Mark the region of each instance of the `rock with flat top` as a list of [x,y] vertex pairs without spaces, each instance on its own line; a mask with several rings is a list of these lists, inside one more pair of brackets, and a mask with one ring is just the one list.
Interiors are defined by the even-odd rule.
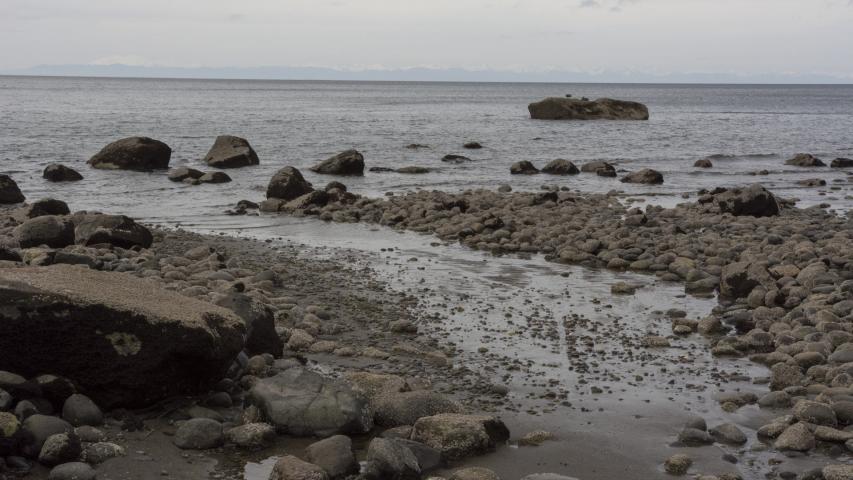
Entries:
[[546,120],[597,120],[601,119],[614,120],[648,120],[649,112],[646,106],[637,102],[618,100],[606,98],[600,98],[592,101],[580,99],[561,97],[550,97],[538,102],[531,103],[528,107],[531,118]]
[[120,273],[99,271],[68,265],[0,270],[0,336],[0,368],[32,376],[48,371],[69,379],[104,409],[116,406],[147,406],[165,397],[206,391],[222,378],[233,360],[243,348],[244,321],[228,310],[163,289],[156,283]]
[[441,414],[433,416],[420,418],[414,425],[411,439],[425,444],[440,451],[447,459],[456,460],[475,455],[494,451],[497,445],[506,442],[509,437],[509,432],[504,423],[495,417],[482,415],[448,414]]
[[800,153],[789,159],[784,163],[787,165],[802,167],[823,167],[827,165],[818,158],[813,155],[804,153]]

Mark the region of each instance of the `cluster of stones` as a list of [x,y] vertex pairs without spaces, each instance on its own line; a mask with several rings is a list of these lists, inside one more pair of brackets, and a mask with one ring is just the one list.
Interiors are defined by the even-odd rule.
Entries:
[[[310,446],[302,458],[281,452],[270,479],[345,478],[418,478],[451,462],[493,451],[509,439],[509,431],[497,417],[469,413],[461,404],[431,389],[427,381],[354,370],[336,379],[305,368],[297,354],[314,353],[385,358],[391,355],[375,348],[347,346],[327,338],[342,328],[328,311],[318,306],[299,306],[294,298],[279,295],[283,286],[279,270],[246,270],[205,244],[180,252],[158,251],[156,233],[128,218],[96,214],[43,212],[44,205],[36,204],[5,211],[1,231],[0,294],[6,307],[0,315],[0,366],[10,371],[0,371],[0,455],[2,472],[23,474],[37,463],[49,468],[52,480],[94,479],[100,462],[125,454],[120,432],[96,428],[106,423],[124,430],[140,429],[143,420],[120,407],[143,407],[175,394],[197,394],[194,404],[168,414],[175,427],[173,442],[178,449],[201,450],[222,447],[249,450],[273,448],[279,435],[323,438]],[[29,235],[32,220],[43,218],[70,223],[70,235]],[[379,432],[366,448],[364,468],[359,468],[350,436]],[[499,478],[492,471],[471,468],[458,470],[451,478]],[[97,242],[75,241],[84,238],[81,219],[99,224]],[[418,329],[406,319],[388,323],[388,331],[409,335]],[[422,355],[425,361],[447,365],[448,359],[439,353],[403,351],[399,354]],[[33,335],[22,337],[22,323],[43,325]],[[22,376],[52,367],[57,368],[57,375]],[[183,358],[189,369],[175,373],[175,357]],[[52,349],[31,348],[40,341],[52,344]],[[162,306],[181,304],[177,312]],[[61,324],[53,313],[61,308]],[[105,333],[92,338],[90,331]],[[91,362],[91,355],[104,361]],[[58,328],[70,324],[80,328]]]
[[[817,441],[802,441],[806,451],[823,442],[847,442],[851,430],[834,429],[848,426],[846,412],[853,399],[853,247],[853,222],[816,207],[798,210],[760,186],[700,192],[699,200],[669,209],[649,205],[645,210],[623,206],[617,195],[583,195],[567,191],[510,194],[486,190],[468,191],[456,194],[424,191],[377,200],[346,194],[342,185],[329,185],[325,202],[309,204],[305,193],[287,202],[275,198],[276,189],[270,190],[269,210],[315,215],[322,219],[346,222],[362,221],[427,233],[477,249],[498,253],[543,253],[552,261],[656,274],[661,280],[683,282],[688,293],[703,295],[720,294],[722,303],[702,320],[679,319],[673,323],[673,336],[700,332],[712,337],[714,355],[746,356],[770,368],[769,383],[772,391],[758,403],[776,408],[820,404],[825,411],[833,411],[835,421],[820,423],[793,416],[783,417],[760,432],[761,438],[772,438],[789,428]],[[788,441],[776,442],[775,449],[790,450]]]

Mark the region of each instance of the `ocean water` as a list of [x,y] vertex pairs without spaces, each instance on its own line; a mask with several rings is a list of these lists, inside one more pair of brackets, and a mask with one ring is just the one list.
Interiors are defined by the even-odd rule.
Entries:
[[[853,184],[847,170],[787,167],[783,161],[798,152],[811,152],[828,162],[835,157],[853,157],[853,86],[632,85],[616,84],[502,84],[192,80],[21,77],[0,77],[0,171],[13,175],[29,199],[53,196],[67,201],[73,208],[125,213],[148,221],[209,227],[230,221],[221,213],[241,199],[261,200],[269,178],[282,166],[295,165],[317,186],[336,178],[312,174],[306,168],[342,150],[355,147],[365,155],[367,168],[418,165],[436,169],[425,176],[367,172],[363,178],[342,179],[354,192],[373,196],[422,188],[455,191],[476,187],[494,188],[506,182],[521,190],[539,189],[544,183],[586,191],[622,190],[631,195],[646,196],[649,203],[672,204],[681,201],[681,193],[760,181],[781,195],[798,198],[803,206],[826,203],[842,212],[850,209]],[[229,184],[192,186],[167,181],[165,172],[143,173],[94,170],[84,162],[110,141],[141,134],[165,141],[173,150],[171,165],[206,169],[201,159],[220,133],[247,137],[260,156],[260,166],[227,171],[235,181]],[[603,121],[583,122],[530,120],[526,107],[531,101],[567,94],[595,98],[603,96],[640,101],[649,106],[651,118],[646,122]],[[556,157],[580,163],[605,159],[625,171],[648,167],[663,171],[665,183],[659,186],[635,186],[588,174],[566,177],[509,175],[509,167],[514,161],[529,160],[540,167]],[[51,185],[40,177],[44,165],[59,161],[80,170],[86,178],[81,182]],[[448,152],[470,156],[472,162],[456,166],[439,161]],[[828,181],[826,188],[800,187],[796,181],[816,177]],[[709,170],[692,168],[694,160],[711,156],[715,167]],[[485,149],[463,150],[466,141],[479,141]],[[413,142],[430,146],[416,151],[404,148]],[[769,170],[768,175],[751,175],[758,170]]]

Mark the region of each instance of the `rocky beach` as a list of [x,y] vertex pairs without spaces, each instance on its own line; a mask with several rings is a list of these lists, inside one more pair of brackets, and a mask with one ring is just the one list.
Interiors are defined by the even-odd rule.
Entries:
[[[362,479],[578,479],[687,477],[704,479],[850,479],[853,470],[853,219],[822,204],[803,208],[756,182],[685,193],[667,208],[619,189],[617,185],[660,185],[667,175],[649,167],[626,171],[610,163],[554,160],[539,168],[527,160],[509,166],[510,178],[543,177],[540,190],[515,191],[512,183],[459,191],[418,190],[376,197],[350,191],[347,184],[370,172],[370,158],[348,149],[310,167],[326,185],[311,184],[297,167],[285,165],[268,178],[264,198],[244,198],[227,209],[227,216],[267,225],[225,234],[146,224],[120,214],[70,210],[71,198],[32,199],[9,175],[0,176],[0,458],[0,476],[51,479],[245,478],[253,480]],[[151,171],[161,183],[227,189],[228,173],[262,163],[247,139],[220,135],[202,161],[212,172],[181,165],[168,171],[172,149],[164,141],[133,136],[110,143],[88,161],[89,171],[106,170],[117,176]],[[785,162],[795,168],[832,170],[838,192],[850,193],[849,159],[800,154]],[[307,245],[273,226],[281,217],[322,229],[321,237],[352,239],[369,248],[346,248],[323,239]],[[625,111],[626,119],[648,119],[633,103],[548,100],[574,108]],[[86,182],[87,173],[59,163],[44,167],[42,181],[60,184]],[[575,177],[610,178],[615,184],[609,193],[590,193],[570,187]],[[708,160],[683,168],[714,168]],[[474,152],[483,146],[471,141],[463,147]],[[447,162],[469,162],[459,154]],[[401,173],[429,175],[429,169]]]

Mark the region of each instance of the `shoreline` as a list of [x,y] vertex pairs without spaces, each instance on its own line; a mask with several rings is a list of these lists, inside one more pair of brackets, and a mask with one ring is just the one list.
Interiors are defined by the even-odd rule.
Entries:
[[[157,229],[155,235],[173,235],[177,237],[175,244],[161,244],[153,249],[160,255],[180,255],[190,241],[211,246],[217,245],[225,246],[231,255],[236,255],[232,258],[240,258],[257,268],[269,263],[269,257],[274,255],[271,250],[264,254],[260,254],[253,250],[264,250],[267,246],[271,249],[280,249],[288,252],[293,255],[290,260],[295,264],[301,264],[293,275],[304,280],[307,275],[318,275],[327,281],[316,284],[308,282],[307,286],[302,284],[298,291],[301,295],[298,304],[304,307],[301,303],[314,302],[310,304],[327,304],[326,308],[333,304],[340,303],[342,298],[338,295],[323,295],[323,288],[328,288],[330,284],[328,280],[329,271],[327,269],[332,267],[336,262],[323,261],[302,259],[298,259],[297,251],[300,247],[282,245],[276,242],[267,243],[262,241],[250,240],[243,238],[225,238],[213,236],[200,236],[191,233],[175,232],[171,233]],[[419,345],[433,350],[432,352],[420,351],[426,355],[419,356],[419,363],[428,371],[438,369],[437,373],[433,373],[434,377],[439,379],[440,383],[433,385],[434,390],[457,393],[466,390],[467,383],[451,371],[445,371],[443,367],[438,367],[428,362],[440,363],[446,366],[449,359],[453,364],[456,359],[468,361],[469,358],[481,352],[472,351],[452,345],[449,351],[441,346],[441,342],[451,336],[451,332],[429,329],[431,323],[421,323],[430,317],[424,315],[424,309],[423,302],[416,302],[412,295],[397,298],[391,293],[389,298],[388,292],[380,293],[381,285],[388,285],[388,283],[372,283],[375,279],[373,274],[362,272],[350,278],[355,279],[357,284],[364,282],[370,286],[363,286],[339,287],[339,292],[350,294],[354,292],[369,293],[379,298],[384,298],[383,305],[400,305],[399,299],[405,300],[400,306],[404,305],[412,308],[414,312],[420,312],[420,318],[416,319],[411,313],[404,313],[400,310],[393,313],[386,312],[380,313],[369,309],[365,310],[359,310],[365,307],[362,301],[351,305],[358,305],[357,311],[364,315],[370,312],[383,318],[400,317],[411,318],[419,326],[423,326],[428,333],[415,338],[423,337],[427,343]],[[683,326],[689,326],[691,332],[701,327],[701,322],[692,323],[680,320],[681,316],[668,316],[663,312],[651,312],[649,316],[658,318],[655,330],[656,335],[651,335],[641,323],[639,330],[632,332],[628,329],[629,335],[625,335],[625,332],[610,332],[615,334],[614,338],[619,338],[620,334],[624,335],[624,340],[618,348],[622,349],[620,361],[618,354],[615,358],[608,358],[606,353],[595,346],[596,343],[602,342],[601,338],[592,337],[594,342],[590,343],[581,337],[582,341],[578,352],[582,355],[594,358],[594,361],[615,361],[612,367],[622,375],[626,375],[631,370],[622,370],[616,365],[620,362],[630,364],[645,355],[651,355],[650,359],[659,354],[650,352],[656,352],[658,348],[681,350],[689,351],[696,348],[704,348],[712,351],[721,344],[719,339],[729,338],[716,336],[717,344],[713,347],[709,344],[703,345],[702,338],[693,332],[684,336],[686,332],[673,333],[665,331],[667,322],[672,322],[672,327]],[[594,331],[599,327],[607,324],[599,323],[601,320],[592,318],[597,308],[603,304],[601,298],[609,294],[610,298],[604,300],[603,306],[612,308],[614,301],[617,305],[623,297],[609,292],[599,292],[600,296],[589,299],[582,295],[578,301],[588,305],[594,305],[593,310],[572,319],[565,319],[559,322],[563,324],[562,329],[554,327],[553,322],[549,321],[544,322],[536,315],[528,316],[522,315],[528,328],[532,327],[531,331],[535,333],[534,338],[534,345],[538,334],[539,341],[544,340],[556,345],[567,341],[566,334],[572,334],[584,328],[591,328],[593,335],[601,335]],[[361,332],[370,341],[381,347],[379,353],[373,352],[367,359],[363,358],[331,354],[319,354],[309,355],[309,357],[315,357],[321,365],[344,367],[365,367],[376,370],[406,372],[402,366],[394,366],[378,358],[390,350],[391,358],[397,361],[401,355],[405,357],[414,351],[410,348],[397,349],[396,354],[393,347],[400,343],[400,338],[409,338],[405,333],[402,337],[398,334],[391,334],[379,327],[374,329]],[[506,422],[510,425],[513,442],[517,441],[523,435],[530,432],[525,431],[525,425],[536,424],[534,416],[522,417],[517,413],[507,413],[512,411],[512,406],[503,411],[500,403],[507,403],[507,398],[501,395],[489,394],[482,385],[470,393],[473,398],[486,399],[486,405],[491,402],[495,402],[492,408],[508,418]],[[704,410],[708,415],[710,420],[720,421],[724,419],[734,419],[742,428],[747,430],[751,437],[753,431],[758,430],[761,425],[755,424],[755,420],[749,418],[763,418],[765,422],[771,419],[766,413],[760,410],[756,411],[754,407],[748,406],[740,412],[737,408],[733,411],[727,411],[730,407],[714,405],[713,408]],[[670,292],[669,295],[676,297],[680,295],[672,291],[673,280],[681,282],[691,276],[689,270],[683,273],[679,270],[672,271],[668,267],[664,272],[652,277],[647,276],[638,278],[647,278],[652,281],[637,280],[632,275],[628,282],[618,281],[614,276],[603,280],[612,284],[624,283],[628,286],[632,286],[632,282],[644,284],[640,294],[644,291],[661,289]],[[553,192],[538,193],[509,194],[504,196],[518,201],[523,208],[515,214],[529,218],[545,218],[536,215],[534,210],[538,208],[542,209],[551,208],[549,202],[554,202],[554,197],[560,201],[560,192],[553,196]],[[514,454],[525,449],[529,450],[534,457],[541,456],[559,458],[565,454],[564,449],[572,449],[572,442],[566,443],[570,438],[576,438],[577,432],[557,432],[557,441],[545,442],[543,446],[537,447],[521,447],[510,449]],[[550,252],[552,259],[560,258],[571,263],[578,263],[582,268],[593,267],[586,272],[609,272],[601,267],[613,263],[612,258],[605,263],[597,257],[598,251],[593,254],[582,249],[575,249],[570,255],[563,257],[562,253],[555,255],[556,252]],[[745,319],[740,312],[758,310],[742,300],[740,303],[734,303],[727,307],[718,308],[714,309],[718,317],[717,322],[712,322],[713,326],[722,325],[721,319],[740,322],[741,333],[745,333],[743,322],[750,322],[754,319]],[[836,217],[833,221],[828,214],[818,212],[817,208],[805,213],[798,210],[793,213],[793,217],[786,219],[789,223],[792,218],[804,221],[807,228],[810,217],[820,225],[832,225],[841,231],[846,231],[849,235],[850,224],[849,219],[846,224],[839,219],[842,217]],[[724,468],[729,463],[720,463],[719,459],[714,459],[716,453],[709,453],[703,449],[677,449],[672,452],[685,451],[693,457],[698,467],[714,470],[719,474],[725,473]],[[730,455],[741,456],[745,459],[752,457],[752,462],[756,459],[765,462],[771,460],[773,450],[766,450],[767,447],[757,450],[761,443],[750,440],[750,446],[751,452],[736,449],[731,450]],[[435,203],[429,196],[438,196],[444,201],[448,199],[454,201],[466,195],[487,195],[483,192],[456,194],[448,194],[427,192],[418,194],[412,194],[409,199],[413,198],[417,200],[413,203],[417,212],[428,211],[428,207],[418,206],[418,202],[423,201],[424,197]],[[497,454],[480,457],[476,457],[464,463],[468,465],[490,465],[507,470],[503,456],[507,454],[506,447],[499,447]],[[581,465],[562,465],[564,474],[575,474],[580,478],[609,478],[607,477],[597,477],[588,475],[595,475],[596,465],[592,462],[581,462]],[[725,355],[740,352],[751,353],[755,359],[760,359],[754,355],[767,355],[764,353],[751,351],[749,344],[745,347],[740,346],[735,340],[722,342],[725,349],[721,348],[715,353]],[[489,242],[478,238],[477,235],[481,235],[482,231],[473,235],[466,235],[465,238],[476,237],[462,243],[467,247],[473,246],[485,250],[497,251],[498,253],[514,251],[510,249],[490,247]],[[590,206],[595,205],[595,209],[602,209],[601,196],[593,195],[582,196],[574,193],[564,197],[573,199],[571,203],[576,204],[580,203],[582,211],[586,202],[590,202]],[[668,210],[651,207],[645,213],[634,211],[633,215],[648,216],[646,222],[639,222],[635,227],[641,227],[649,224],[649,216],[654,221],[658,216],[665,223],[667,218],[664,213]],[[438,303],[445,311],[441,314],[431,312],[435,315],[430,321],[441,327],[451,327],[449,314],[447,305],[440,301]],[[410,228],[415,231],[428,232],[432,228],[429,223],[423,223],[412,225],[407,224],[408,220],[405,216],[395,222],[397,227]],[[491,370],[513,365],[507,363],[507,357],[502,358],[499,354],[497,357],[480,361]],[[372,268],[371,262],[375,263],[376,259],[371,260],[359,259],[359,254],[345,254],[344,264],[349,264],[362,262],[362,269],[368,269]],[[649,472],[656,471],[663,475],[661,465],[666,458],[644,458],[645,468],[650,468]],[[773,467],[769,464],[764,467],[759,467],[756,471],[754,466],[750,466],[743,472],[744,478],[758,478],[759,471],[762,474],[767,472],[762,468],[770,468],[779,472],[778,467]],[[673,438],[678,432],[671,423],[662,429],[658,426],[651,430],[658,430],[657,438]],[[419,262],[412,262],[408,265],[410,259],[398,257],[391,259],[398,263],[397,272],[413,268],[418,269]],[[746,221],[758,226],[771,225],[778,222],[772,219],[765,219],[752,221],[742,217],[737,217],[740,223]],[[449,228],[441,241],[445,242],[454,241],[462,229],[453,230]],[[549,418],[547,414],[560,411],[559,408],[547,412],[549,404],[557,403],[558,397],[550,397],[546,394],[544,398],[546,412],[545,418]],[[843,387],[833,387],[833,394],[843,398],[851,393],[849,386]],[[571,274],[575,274],[576,270],[564,271],[555,270],[554,278],[559,279],[571,278]],[[700,215],[708,212],[692,210],[688,207],[679,210],[684,217]],[[809,465],[809,459],[793,458],[787,461],[795,468],[799,465]],[[652,347],[648,342],[653,338],[665,338],[669,341],[666,345]],[[518,248],[522,257],[544,251],[542,248],[531,249]],[[623,468],[627,471],[631,471],[631,466],[627,457],[624,462],[615,462],[617,468]],[[696,223],[705,227],[719,224],[719,217],[713,217],[710,221]],[[520,405],[533,405],[533,403],[512,395],[508,397]],[[614,212],[620,211],[625,212],[629,211],[627,207],[610,204],[607,208]],[[374,218],[378,218],[375,213],[371,213],[371,204],[360,206],[362,212],[366,212]],[[119,459],[114,459],[102,465],[111,465],[119,469],[124,468],[121,464]],[[344,340],[344,342],[355,343],[363,342],[366,338],[356,335],[354,339]],[[508,478],[513,478],[513,475],[517,475],[515,471],[497,471]],[[541,385],[532,385],[531,391],[541,391],[543,387],[547,388],[547,382]],[[727,360],[709,359],[711,365],[726,364]],[[594,238],[595,229],[583,228],[583,233]],[[592,438],[596,437],[595,433],[581,434],[580,438],[585,438],[587,442]],[[403,197],[392,198],[390,200],[392,206],[396,200],[406,206],[406,199],[399,200]],[[612,426],[604,429],[604,434],[612,434],[616,428]],[[827,393],[831,389],[823,389],[819,392],[812,388],[808,393]],[[661,298],[655,298],[652,294],[652,299],[648,302],[653,305],[660,302]],[[609,450],[610,454],[615,454],[620,447],[618,442],[614,445],[613,450]],[[542,198],[543,194],[545,199],[542,203],[531,202],[531,198]],[[678,378],[679,372],[674,372],[664,376],[671,378]],[[740,369],[739,363],[735,361],[735,365],[729,365],[735,372]],[[593,393],[593,397],[603,394],[608,395],[607,387],[599,393]],[[673,357],[667,360],[677,365],[678,355]],[[534,286],[530,289],[534,292],[542,290],[541,286]],[[706,388],[703,393],[709,396],[715,393]],[[461,297],[455,301],[464,302],[472,299]],[[488,315],[489,308],[480,311],[481,315]],[[759,380],[757,372],[746,376],[754,375],[753,380]],[[576,471],[581,470],[587,473],[587,476],[582,476]],[[332,318],[339,319],[338,312],[333,312]],[[606,438],[600,438],[598,443],[607,443]],[[625,269],[625,267],[615,268],[611,266],[610,270],[618,270]],[[728,471],[738,470],[738,466],[732,466]],[[429,285],[434,286],[436,279],[432,278]],[[734,385],[738,385],[743,380],[734,380]],[[792,215],[792,210],[786,210],[784,214]],[[620,384],[624,387],[630,386],[630,382]],[[588,413],[581,410],[587,406],[579,406],[581,413]],[[558,264],[554,264],[555,269],[563,268]],[[504,227],[505,224],[491,231],[493,232]],[[667,411],[673,407],[664,407],[662,411]],[[346,212],[346,206],[337,210]],[[554,334],[560,331],[564,332],[562,336]],[[645,391],[644,389],[636,385],[632,387]],[[518,424],[516,418],[525,418]],[[768,456],[761,453],[762,449],[767,451]],[[591,451],[583,455],[586,456],[595,453]],[[520,469],[518,473],[533,473],[528,471],[524,472]],[[760,392],[762,388],[759,384],[756,389]],[[595,399],[590,405],[594,405],[599,400]],[[847,271],[843,263],[841,271]],[[784,330],[778,330],[776,334],[784,333]],[[831,402],[831,397],[825,396],[823,397]],[[507,458],[516,458],[518,455],[511,455]],[[672,432],[668,435],[662,435],[663,432]],[[620,385],[619,381],[614,381],[614,385]],[[536,425],[546,427],[548,423]],[[519,262],[525,262],[524,258],[520,258]],[[672,234],[679,235],[674,229]],[[830,284],[818,284],[817,287]],[[819,291],[817,295],[826,295]],[[801,303],[807,303],[805,297]],[[763,305],[758,308],[770,308]],[[723,475],[718,478],[730,478]],[[708,277],[701,277],[695,282]],[[749,302],[758,301],[750,298]],[[438,219],[447,218],[440,215]],[[426,261],[434,261],[429,257]],[[830,262],[830,266],[838,262]],[[425,291],[417,293],[425,295]],[[697,315],[701,313],[691,313],[691,315]],[[679,422],[686,421],[687,414],[684,419]],[[629,294],[632,298],[636,293]],[[738,223],[732,223],[736,228]],[[573,385],[563,385],[568,388]],[[611,405],[605,408],[615,408]],[[457,214],[465,213],[460,210]],[[447,353],[453,354],[448,358]],[[842,461],[847,457],[841,456]],[[258,245],[265,248],[258,249]],[[314,267],[307,266],[314,263]],[[530,303],[526,305],[534,305],[535,310],[535,304]],[[797,393],[804,393],[798,389]],[[380,211],[389,211],[387,208]],[[478,310],[475,304],[474,311]],[[631,310],[622,310],[627,313]],[[536,332],[545,332],[540,335]],[[447,211],[442,209],[436,209],[440,211]],[[688,223],[696,220],[690,219]],[[317,301],[318,298],[326,300]],[[477,409],[481,411],[484,410],[479,407]],[[601,390],[596,384],[596,389]],[[755,477],[750,472],[756,473]],[[320,218],[324,218],[321,212]],[[640,357],[634,357],[635,353]],[[360,214],[361,219],[365,217]],[[748,340],[752,338],[743,337]],[[573,204],[573,208],[578,206]],[[568,272],[568,276],[563,275]],[[834,288],[837,284],[832,284]],[[340,311],[340,306],[336,305]],[[783,359],[783,363],[788,360]],[[733,375],[734,379],[738,375]],[[723,380],[728,382],[733,380]],[[676,214],[675,219],[679,218]],[[750,243],[754,245],[755,241]]]

